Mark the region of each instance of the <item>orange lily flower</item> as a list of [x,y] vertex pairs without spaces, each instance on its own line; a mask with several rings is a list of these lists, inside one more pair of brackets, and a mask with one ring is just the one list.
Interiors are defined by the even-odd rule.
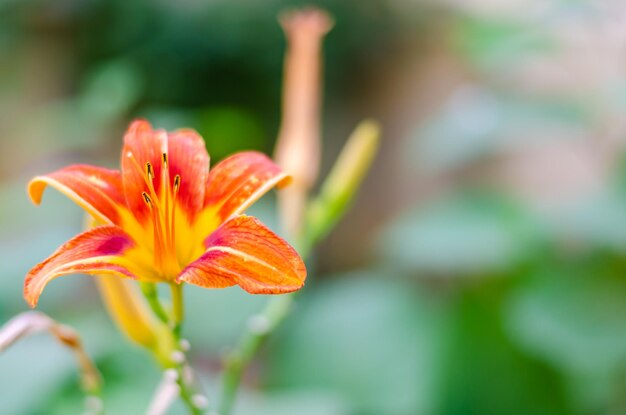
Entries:
[[222,161],[209,171],[209,157],[202,138],[193,130],[183,129],[172,132],[153,130],[148,121],[138,120],[132,123],[125,134],[121,160],[121,171],[86,165],[73,165],[33,179],[28,186],[29,196],[35,204],[39,204],[46,186],[52,186],[72,199],[102,224],[74,237],[27,274],[24,287],[24,298],[34,308],[46,284],[58,276],[77,273],[90,274],[110,274],[150,282],[188,283],[208,288],[221,288],[237,285],[252,294],[275,294],[296,291],[304,285],[306,269],[298,253],[287,243],[254,217],[243,215],[243,211],[273,187],[287,184],[289,177],[265,155],[257,152],[241,152]]

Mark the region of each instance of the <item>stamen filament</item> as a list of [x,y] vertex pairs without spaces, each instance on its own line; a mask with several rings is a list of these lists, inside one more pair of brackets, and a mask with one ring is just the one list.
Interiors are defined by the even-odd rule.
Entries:
[[171,182],[168,157],[167,153],[162,153],[161,179],[159,189],[161,193],[157,193],[154,183],[156,177],[154,167],[150,162],[145,162],[145,169],[142,169],[132,153],[128,155],[134,164],[142,173],[147,189],[141,194],[144,201],[150,210],[153,229],[154,251],[154,265],[165,276],[170,276],[180,271],[175,241],[176,215],[176,203],[182,178],[178,174],[174,177],[173,184]]
[[160,210],[159,207],[160,204],[158,196],[154,187],[154,174],[152,166],[150,162],[146,162],[146,174],[144,179],[150,191],[150,195],[155,202],[157,206],[157,209]]
[[165,247],[163,245],[163,236],[161,227],[161,223],[158,216],[158,212],[154,209],[153,210],[154,236],[154,244],[155,252],[154,250],[155,261],[158,268],[162,270],[163,264]]
[[[172,225],[170,221],[170,178],[167,153],[162,153],[162,167],[161,174],[162,172],[161,188],[164,199],[164,203],[163,222],[165,230],[165,239],[164,244],[166,245],[168,252],[172,252],[174,246],[171,234],[171,227]],[[177,256],[174,253],[173,257]]]
[[181,179],[180,175],[177,174],[174,179],[172,205],[170,224],[171,228],[171,233],[170,237],[171,237],[170,243],[173,249],[175,249],[175,235],[176,213],[176,206],[177,196],[179,191]]

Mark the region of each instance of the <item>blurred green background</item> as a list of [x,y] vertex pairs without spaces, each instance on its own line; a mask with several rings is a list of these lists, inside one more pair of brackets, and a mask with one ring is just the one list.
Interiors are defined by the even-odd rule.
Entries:
[[[388,0],[312,2],[331,11],[337,24],[325,41],[324,142],[323,171],[327,171],[350,131],[365,116],[381,121],[384,134],[380,153],[355,205],[344,221],[317,250],[309,265],[311,276],[292,316],[268,343],[247,374],[236,415],[475,415],[626,414],[626,131],[626,4],[620,1],[471,0],[417,1]],[[41,209],[29,204],[24,187],[31,176],[77,162],[116,167],[124,127],[132,118],[142,115],[161,128],[193,127],[204,136],[213,162],[241,149],[258,149],[271,154],[279,126],[282,61],[285,43],[275,17],[282,8],[303,5],[295,1],[36,0],[2,0],[0,12],[0,323],[27,308],[20,294],[24,274],[82,227],[82,211],[54,191],[47,192]],[[160,378],[149,357],[114,330],[88,277],[75,276],[53,281],[40,301],[40,309],[79,330],[106,379],[104,395],[109,414],[143,414]],[[73,357],[46,335],[26,339],[0,356],[0,414],[80,414],[82,403]],[[184,331],[192,344],[192,359],[211,398],[217,394],[220,359],[237,338],[249,316],[262,307],[267,298],[247,295],[237,288],[211,291],[187,287],[189,317]],[[275,209],[271,195],[252,210],[276,229]]]

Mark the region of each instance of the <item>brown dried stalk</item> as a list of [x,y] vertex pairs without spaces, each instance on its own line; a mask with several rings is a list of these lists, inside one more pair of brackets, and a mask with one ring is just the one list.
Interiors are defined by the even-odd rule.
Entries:
[[102,404],[99,398],[101,387],[101,377],[97,369],[84,349],[80,338],[76,331],[70,327],[59,323],[43,313],[35,311],[29,311],[19,314],[11,319],[0,328],[0,352],[7,349],[19,340],[25,337],[44,331],[46,331],[53,335],[61,344],[69,348],[74,354],[77,360],[81,373],[81,379],[82,387],[89,396],[87,403],[89,413],[102,413]]

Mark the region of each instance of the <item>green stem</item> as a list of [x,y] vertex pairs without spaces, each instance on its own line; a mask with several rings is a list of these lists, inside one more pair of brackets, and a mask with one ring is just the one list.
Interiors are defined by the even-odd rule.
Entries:
[[236,396],[244,371],[260,347],[274,329],[282,323],[288,315],[292,305],[295,294],[289,294],[271,298],[262,312],[251,319],[246,330],[240,339],[237,347],[226,359],[223,377],[223,386],[220,403],[219,415],[229,415],[232,411]]
[[198,402],[198,397],[203,397],[197,391],[194,385],[194,378],[193,373],[187,361],[185,341],[181,337],[181,330],[184,317],[184,306],[182,285],[174,283],[170,284],[171,301],[171,314],[169,317],[159,299],[155,284],[149,283],[142,283],[142,291],[155,315],[164,322],[167,328],[171,331],[171,335],[174,340],[174,345],[171,347],[165,368],[176,371],[176,382],[180,389],[179,396],[191,415],[204,415],[203,402]]
[[152,283],[148,283],[142,282],[140,285],[142,291],[149,305],[154,313],[163,323],[168,324],[168,318],[167,314],[159,301],[156,284]]
[[180,389],[179,396],[189,411],[190,414],[195,415],[203,415],[204,411],[194,400],[194,396],[198,395],[193,386],[193,381],[191,378],[191,369],[184,362],[178,365],[177,365],[175,369],[177,373],[177,383]]
[[184,318],[184,313],[183,292],[181,284],[171,283],[170,285],[172,304],[172,321],[174,333],[177,339],[180,339],[180,335],[182,323]]
[[[249,323],[235,348],[226,358],[223,376],[223,382],[219,405],[219,415],[231,415],[237,393],[245,370],[263,343],[270,335],[288,316],[297,293],[291,293],[270,298],[262,312],[250,318]],[[300,251],[303,258],[307,257],[313,243],[304,242],[310,239],[303,235],[300,245]]]
[[182,324],[184,317],[183,289],[181,284],[170,283],[170,287],[172,306],[171,321],[170,325],[176,344],[176,348],[173,354],[174,369],[177,371],[177,383],[180,389],[180,397],[189,411],[193,415],[200,415],[204,414],[203,406],[194,400],[194,397],[201,396],[197,391],[194,385],[194,376],[190,366],[187,363],[187,359],[186,352],[181,335]]

